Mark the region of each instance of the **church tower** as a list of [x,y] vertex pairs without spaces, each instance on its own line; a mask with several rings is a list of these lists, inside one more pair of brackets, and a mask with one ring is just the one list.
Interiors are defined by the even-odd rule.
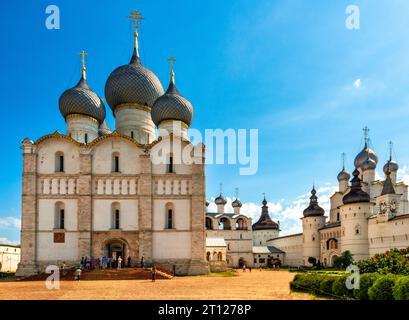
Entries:
[[320,260],[320,236],[319,229],[325,225],[325,212],[323,208],[319,206],[315,188],[313,188],[311,192],[310,203],[309,205],[303,212],[302,224],[303,228],[303,257],[304,265],[308,266],[310,264],[308,261],[310,257],[315,258],[317,261]]
[[367,258],[369,256],[368,239],[368,219],[371,214],[372,205],[371,203],[369,194],[362,190],[358,169],[354,169],[350,190],[343,198],[343,204],[341,208],[340,218],[341,222],[341,252],[350,251],[355,261]]
[[279,224],[272,220],[270,216],[268,210],[267,201],[264,195],[264,198],[262,202],[261,215],[258,221],[252,225],[253,235],[253,246],[267,246],[267,241],[278,237],[280,229],[279,228]]
[[377,212],[377,222],[386,222],[391,219],[394,218],[399,211],[399,203],[401,195],[396,194],[391,177],[391,173],[387,172],[385,181],[383,183],[383,188],[380,196],[378,196],[376,200]]
[[149,144],[155,140],[155,126],[151,117],[151,110],[154,103],[164,93],[162,85],[156,75],[151,71],[142,65],[138,49],[138,22],[144,19],[139,11],[134,11],[129,18],[134,19],[134,48],[131,60],[128,64],[119,67],[112,72],[106,82],[105,89],[105,96],[115,118],[116,131],[133,139],[142,144]]

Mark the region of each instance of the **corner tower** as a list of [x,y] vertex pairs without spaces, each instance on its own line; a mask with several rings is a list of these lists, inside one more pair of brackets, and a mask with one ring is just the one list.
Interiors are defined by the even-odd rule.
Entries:
[[308,266],[310,263],[308,262],[309,258],[314,258],[318,261],[321,255],[320,252],[320,236],[319,229],[325,225],[325,210],[319,206],[318,201],[317,193],[314,186],[311,191],[310,204],[303,212],[302,224],[303,228],[303,257],[304,265]]
[[371,213],[372,206],[369,194],[362,190],[361,186],[361,182],[358,169],[354,169],[350,190],[343,198],[343,204],[340,209],[341,231],[341,252],[349,250],[352,254],[355,261],[367,258],[369,256],[368,237],[368,219]]

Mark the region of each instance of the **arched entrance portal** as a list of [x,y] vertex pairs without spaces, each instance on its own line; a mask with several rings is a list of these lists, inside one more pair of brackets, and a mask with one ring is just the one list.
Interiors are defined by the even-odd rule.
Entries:
[[129,247],[128,243],[124,240],[120,239],[111,239],[107,241],[106,240],[104,251],[106,256],[115,260],[116,261],[120,256],[122,259],[122,263],[124,266],[127,258],[128,258],[129,254]]

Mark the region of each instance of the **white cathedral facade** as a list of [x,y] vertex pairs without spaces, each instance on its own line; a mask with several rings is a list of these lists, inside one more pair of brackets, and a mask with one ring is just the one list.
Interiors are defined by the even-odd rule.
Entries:
[[187,130],[193,119],[193,108],[190,102],[180,94],[175,85],[173,67],[168,88],[165,92],[160,81],[154,73],[143,66],[138,51],[138,11],[135,15],[134,50],[130,62],[115,69],[106,80],[105,96],[115,118],[115,130],[111,133],[105,122],[106,112],[104,102],[89,86],[86,76],[84,51],[81,77],[77,85],[63,93],[59,100],[59,109],[67,124],[65,135],[57,132],[42,137],[34,142],[27,138],[22,142],[23,158],[23,167],[21,259],[16,275],[28,275],[43,270],[47,265],[65,263],[69,265],[77,265],[81,257],[121,257],[124,261],[131,256],[133,266],[143,258],[146,265],[153,264],[173,270],[178,274],[206,274],[209,268],[205,258],[205,186],[204,163],[201,153],[192,147],[192,163],[176,161],[177,154],[173,154],[175,148],[189,147],[191,143],[187,140]]
[[[164,91],[161,83],[154,73],[142,65],[138,50],[138,12],[135,16],[134,49],[130,62],[115,69],[107,79],[105,87],[106,100],[115,118],[115,131],[110,131],[105,122],[106,109],[103,101],[89,86],[86,74],[84,51],[81,76],[79,82],[60,96],[59,109],[66,122],[66,134],[57,131],[33,141],[27,138],[22,141],[23,164],[21,259],[16,275],[22,276],[34,274],[53,264],[77,265],[81,257],[130,257],[134,266],[143,258],[146,265],[153,264],[175,271],[179,275],[203,274],[228,267],[251,266],[255,267],[279,264],[293,266],[308,265],[308,258],[313,257],[328,265],[345,250],[351,251],[355,259],[362,259],[394,247],[401,248],[409,246],[409,212],[406,184],[396,181],[398,166],[391,158],[385,165],[385,181],[374,180],[378,157],[366,144],[355,160],[355,170],[349,187],[350,174],[344,168],[338,176],[340,190],[331,197],[331,206],[328,222],[317,200],[316,191],[312,190],[311,203],[302,216],[303,233],[280,237],[280,225],[270,218],[266,199],[263,200],[261,216],[255,223],[241,211],[241,202],[237,198],[232,204],[234,213],[225,212],[226,200],[221,193],[215,200],[218,212],[208,212],[206,208],[204,155],[202,145],[192,146],[187,133],[193,118],[193,106],[176,88],[172,63],[168,90]],[[180,161],[179,148],[190,150],[191,162]]]

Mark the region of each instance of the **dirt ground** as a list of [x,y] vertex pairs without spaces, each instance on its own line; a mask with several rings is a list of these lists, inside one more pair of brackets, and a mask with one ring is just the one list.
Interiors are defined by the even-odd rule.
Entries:
[[18,281],[0,282],[0,300],[12,300],[33,299],[38,300],[57,299],[69,300],[74,299],[83,299],[90,300],[94,299],[137,300],[149,300],[162,299],[166,300],[191,299],[203,300],[212,299],[239,299],[264,300],[313,299],[308,294],[296,293],[291,293],[289,289],[289,283],[296,274],[285,271],[264,271],[254,270],[250,273],[239,271],[235,277],[202,276],[176,277],[170,280],[159,280],[153,283],[149,280],[106,280],[84,281],[61,281],[60,290],[50,290],[46,288],[44,281]]

